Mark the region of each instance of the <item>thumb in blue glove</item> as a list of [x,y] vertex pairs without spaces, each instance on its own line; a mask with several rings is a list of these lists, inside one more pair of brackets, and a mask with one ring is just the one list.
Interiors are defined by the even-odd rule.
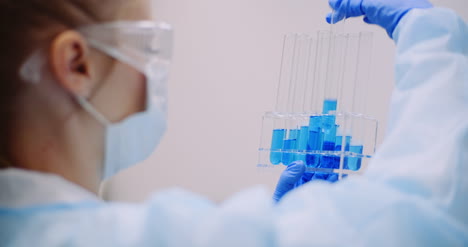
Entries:
[[328,14],[327,19],[326,17],[328,23],[337,23],[345,18],[363,16],[366,23],[379,25],[385,29],[390,37],[393,38],[393,32],[400,21],[410,10],[417,8],[430,8],[434,6],[427,0],[329,0],[329,3],[334,12],[333,14]]
[[[307,172],[305,164],[301,160],[293,162],[285,169],[281,175],[272,198],[275,202],[279,202],[284,195],[290,191],[307,183],[313,180],[317,180],[326,181],[330,183],[334,183],[338,182],[338,174],[326,174],[311,172]],[[346,178],[346,175],[342,176]]]
[[301,161],[297,161],[292,163],[291,163],[282,173],[273,196],[273,201],[277,202],[288,192],[296,187],[296,183],[301,180],[301,179],[305,172],[305,166],[303,162]]

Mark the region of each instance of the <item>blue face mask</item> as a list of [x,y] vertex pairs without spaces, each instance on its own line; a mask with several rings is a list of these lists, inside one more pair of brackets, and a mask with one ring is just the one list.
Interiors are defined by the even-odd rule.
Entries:
[[167,126],[166,115],[157,105],[150,93],[148,89],[155,84],[151,82],[151,78],[147,79],[147,106],[145,111],[134,114],[128,117],[121,122],[117,123],[111,123],[101,114],[85,99],[81,97],[77,97],[78,103],[98,121],[105,126],[105,150],[103,164],[103,171],[102,180],[107,179],[121,171],[147,159],[155,149],[162,138]]
[[119,172],[148,158],[159,143],[166,129],[167,97],[167,77],[172,48],[172,30],[170,26],[164,23],[157,23],[149,21],[121,21],[117,22],[97,25],[80,28],[79,30],[87,39],[90,45],[116,59],[133,67],[146,76],[146,108],[144,112],[136,113],[117,123],[112,123],[100,113],[83,97],[76,96],[78,103],[98,121],[105,127],[105,150],[103,162],[103,174],[102,179],[107,179]]

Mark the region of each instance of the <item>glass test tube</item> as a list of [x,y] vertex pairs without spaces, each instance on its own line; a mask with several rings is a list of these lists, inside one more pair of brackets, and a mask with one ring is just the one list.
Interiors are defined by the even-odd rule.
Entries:
[[298,134],[297,138],[296,147],[297,152],[295,156],[296,161],[300,160],[306,163],[306,155],[303,153],[307,151],[309,132],[308,119],[304,116],[311,110],[307,108],[310,104],[310,100],[312,97],[312,91],[313,85],[310,81],[310,70],[311,64],[313,64],[315,60],[315,41],[311,35],[299,35],[297,45],[298,50],[297,71],[297,76],[295,82],[296,85],[294,98],[293,111],[300,114],[296,114],[296,121]]
[[[346,34],[346,44],[343,52],[344,54],[342,63],[343,63],[341,72],[338,110],[344,113],[349,112],[353,103],[353,94],[355,87],[356,63],[358,55],[359,38],[359,34]],[[339,152],[339,156],[335,157],[335,162],[334,167],[342,169],[349,169],[348,164],[348,157],[345,157],[344,153],[350,151],[352,137],[351,124],[349,123],[351,119],[348,115],[344,114],[342,116],[341,126],[338,126],[335,140],[335,151]],[[344,174],[338,173],[338,180],[342,178]]]
[[358,51],[359,51],[357,64],[356,67],[356,80],[355,84],[353,108],[352,112],[366,114],[366,103],[368,86],[369,78],[369,71],[371,63],[372,56],[373,40],[373,34],[369,32],[361,32],[359,35],[359,42]]
[[301,114],[304,109],[305,92],[304,94],[307,83],[306,77],[307,75],[307,65],[310,53],[310,48],[311,36],[304,34],[297,34],[294,51],[294,56],[292,70],[292,79],[290,83],[288,113],[292,113],[287,121],[288,135],[284,142],[283,150],[284,150],[282,162],[285,166],[296,160],[297,149],[307,149],[303,146],[305,137],[303,128],[301,121]]
[[359,41],[360,37],[359,34],[347,34],[346,49],[344,57],[344,63],[342,73],[340,90],[339,97],[339,104],[338,108],[343,112],[351,112],[354,101],[354,92],[356,88],[355,83],[356,83],[357,65],[358,56],[359,50]]
[[[284,36],[279,80],[277,91],[277,98],[275,110],[276,113],[284,116],[287,112],[290,90],[291,81],[293,72],[292,72],[294,57],[294,53],[296,42],[296,34],[288,34]],[[274,120],[274,124],[271,143],[270,162],[275,165],[281,164],[282,160],[282,153],[284,142],[287,136],[287,127],[283,119],[279,118]]]
[[[322,113],[327,115],[322,116],[321,128],[323,136],[322,151],[335,151],[338,125],[336,123],[336,118],[335,114],[337,110],[340,89],[344,62],[344,54],[346,47],[346,42],[347,36],[341,33],[338,33],[339,28],[344,22],[340,24],[335,24],[331,25],[331,34],[329,50],[329,56],[326,72],[325,97],[323,103]],[[319,167],[322,168],[338,168],[339,160],[336,156],[330,155],[322,155]],[[318,172],[314,176],[323,179],[327,179],[330,174]]]
[[291,83],[293,74],[294,62],[294,55],[296,43],[297,34],[288,34],[284,36],[281,63],[279,81],[277,91],[277,99],[276,104],[275,111],[281,113],[286,113],[288,109],[290,90]]
[[293,92],[290,96],[292,104],[288,110],[288,111],[296,113],[305,113],[304,103],[306,99],[306,90],[308,87],[308,83],[307,79],[308,75],[307,71],[310,59],[311,51],[311,47],[313,44],[313,40],[310,35],[302,34],[298,34],[297,37],[295,51],[295,58],[293,72],[294,73],[292,83],[294,85]]
[[313,112],[320,113],[322,112],[322,106],[323,100],[325,96],[326,75],[328,63],[330,50],[330,45],[331,35],[330,31],[319,31],[317,34],[317,39],[316,52],[313,81],[314,85],[313,90],[313,96],[310,109],[313,109]]
[[[358,59],[357,59],[354,96],[352,111],[359,114],[366,114],[366,104],[370,64],[371,64],[372,52],[373,34],[368,32],[362,32],[359,36]],[[365,121],[361,118],[353,118],[352,125],[353,138],[350,147],[350,151],[356,155],[362,155],[364,151],[364,147],[366,136]],[[349,169],[357,171],[361,168],[361,157],[350,157],[347,164]]]
[[316,85],[315,78],[317,67],[316,69],[317,59],[317,49],[318,43],[316,35],[312,36],[311,34],[308,51],[309,54],[307,60],[307,64],[305,68],[305,84],[303,108],[303,112],[309,114],[313,113],[316,109],[314,104],[315,96],[314,94],[316,89]]
[[[323,135],[321,129],[321,125],[322,117],[320,116],[322,103],[324,96],[326,80],[326,70],[329,58],[330,44],[331,35],[330,31],[318,31],[317,37],[314,62],[313,67],[309,67],[309,71],[313,71],[313,76],[311,76],[311,80],[313,83],[312,95],[309,108],[312,113],[309,119],[307,151],[310,152],[317,152],[322,150]],[[312,167],[318,167],[320,163],[320,155],[316,154],[306,154],[306,165]]]
[[344,52],[346,48],[346,36],[342,32],[344,29],[344,21],[336,24],[330,25],[330,32],[331,34],[329,42],[330,42],[328,55],[329,57],[327,65],[325,74],[326,78],[325,91],[325,95],[322,112],[323,114],[327,114],[332,111],[336,111],[337,107],[340,89],[340,81],[342,73],[342,69],[344,60]]

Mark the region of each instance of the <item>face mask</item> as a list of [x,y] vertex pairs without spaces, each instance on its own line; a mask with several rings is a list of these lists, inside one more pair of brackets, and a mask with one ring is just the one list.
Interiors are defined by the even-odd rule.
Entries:
[[[121,122],[117,123],[111,123],[91,105],[88,101],[81,97],[77,97],[78,103],[98,121],[105,126],[105,140],[104,167],[102,179],[107,179],[121,171],[143,161],[151,155],[161,140],[166,129],[166,116],[156,104],[150,93],[147,93],[147,106],[145,111],[131,115]],[[148,78],[147,87],[147,92],[150,92],[149,87],[155,83],[150,81],[153,78]]]
[[135,68],[145,75],[147,80],[146,91],[147,106],[145,111],[131,115],[119,123],[111,123],[84,98],[76,96],[78,103],[98,121],[105,127],[105,147],[103,173],[102,179],[108,179],[120,171],[138,163],[149,157],[159,143],[166,129],[167,97],[167,82],[168,66],[172,47],[172,29],[166,24],[143,21],[141,22],[118,22],[82,28],[80,32],[87,38],[91,46]]

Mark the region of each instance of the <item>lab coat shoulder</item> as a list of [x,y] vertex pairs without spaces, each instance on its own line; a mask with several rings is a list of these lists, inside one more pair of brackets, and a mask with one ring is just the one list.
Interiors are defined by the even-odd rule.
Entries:
[[440,8],[416,9],[409,12],[401,21],[395,30],[394,37],[397,45],[395,89],[392,96],[388,128],[384,142],[379,148],[371,163],[367,176],[374,181],[380,181],[405,194],[418,197],[437,207],[466,226],[468,226],[468,212],[465,207],[468,203],[468,183],[465,177],[468,172],[468,31],[466,23],[451,10]]

